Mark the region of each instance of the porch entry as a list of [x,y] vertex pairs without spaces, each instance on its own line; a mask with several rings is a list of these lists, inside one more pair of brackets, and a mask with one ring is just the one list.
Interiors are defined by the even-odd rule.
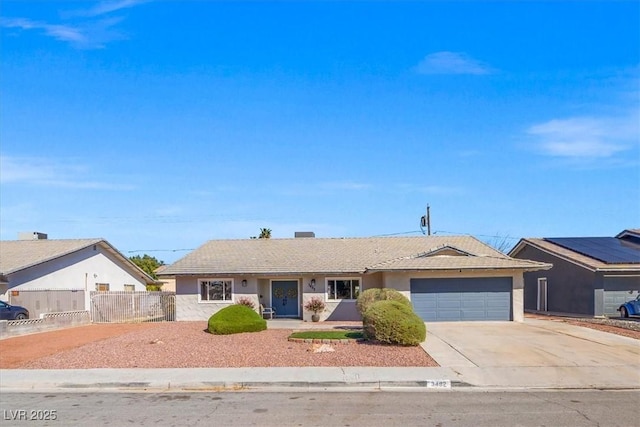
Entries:
[[271,283],[271,296],[272,306],[276,313],[276,317],[291,317],[295,318],[300,317],[299,308],[300,303],[299,301],[298,280],[273,280]]

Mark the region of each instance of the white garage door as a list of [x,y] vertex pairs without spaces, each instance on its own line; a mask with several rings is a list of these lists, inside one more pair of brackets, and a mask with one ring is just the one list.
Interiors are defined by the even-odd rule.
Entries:
[[631,276],[615,277],[612,276],[604,278],[604,294],[603,299],[604,305],[603,310],[603,314],[610,317],[618,317],[620,314],[617,310],[621,305],[628,301],[636,298],[640,290],[640,276]]
[[436,279],[410,279],[411,298],[415,312],[426,321],[512,320],[512,277],[500,277],[498,278],[458,278]]

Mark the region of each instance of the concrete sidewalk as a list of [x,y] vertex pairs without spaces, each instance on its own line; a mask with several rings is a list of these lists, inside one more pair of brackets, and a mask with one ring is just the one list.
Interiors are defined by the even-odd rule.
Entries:
[[208,391],[266,389],[285,389],[309,390],[346,388],[351,389],[382,390],[388,388],[421,388],[425,389],[458,386],[456,373],[447,368],[379,368],[357,367],[317,367],[315,368],[218,368],[162,369],[100,369],[78,370],[3,370],[0,375],[2,391],[30,391],[108,389],[115,391],[127,390],[131,391],[136,390]]
[[[137,369],[38,370],[0,370],[0,391],[85,391],[95,389],[106,391],[160,391],[291,390],[421,390],[586,389],[640,389],[640,342],[633,339],[558,322],[527,319],[524,323],[504,322],[470,322],[432,323],[428,325],[428,337],[422,347],[439,363],[440,367],[378,368],[367,367],[261,368]],[[303,324],[286,321],[276,325],[290,329],[298,329],[322,327],[316,324]]]

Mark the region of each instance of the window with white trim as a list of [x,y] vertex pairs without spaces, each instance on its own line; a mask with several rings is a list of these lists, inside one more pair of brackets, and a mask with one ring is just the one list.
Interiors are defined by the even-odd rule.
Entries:
[[233,279],[206,279],[204,280],[199,280],[199,286],[200,290],[199,297],[201,302],[221,301],[224,302],[232,302]]
[[124,291],[129,292],[134,292],[135,290],[135,285],[131,284],[124,284]]
[[360,279],[354,278],[335,278],[327,279],[326,283],[327,293],[327,300],[354,300],[358,297],[360,289]]

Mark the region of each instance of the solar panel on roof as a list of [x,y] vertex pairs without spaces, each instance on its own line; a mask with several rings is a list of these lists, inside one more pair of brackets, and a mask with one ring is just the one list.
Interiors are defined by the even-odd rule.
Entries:
[[640,246],[632,242],[612,237],[580,237],[578,238],[545,238],[545,240],[586,256],[599,260],[608,264],[617,264],[640,263]]

